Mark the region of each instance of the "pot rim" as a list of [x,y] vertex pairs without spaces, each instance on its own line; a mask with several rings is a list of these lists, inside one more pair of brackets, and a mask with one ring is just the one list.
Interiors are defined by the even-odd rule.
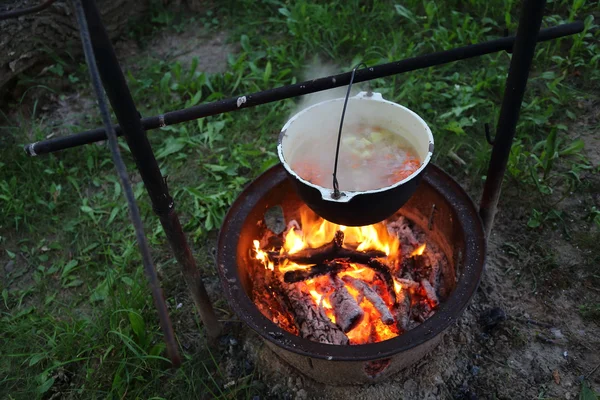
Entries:
[[380,193],[400,186],[418,176],[427,166],[432,158],[434,147],[434,140],[432,132],[426,122],[416,113],[408,108],[397,103],[385,100],[380,93],[372,92],[361,92],[356,95],[349,98],[349,100],[366,101],[374,101],[388,104],[399,108],[413,116],[424,129],[428,137],[428,152],[418,169],[406,178],[391,185],[381,188],[363,191],[340,191],[341,196],[338,198],[333,198],[333,189],[326,188],[308,181],[304,179],[295,172],[287,162],[283,153],[283,140],[287,135],[288,127],[301,116],[315,108],[334,102],[345,101],[345,98],[340,98],[332,99],[320,102],[306,108],[297,113],[288,120],[280,132],[278,139],[277,151],[280,161],[288,173],[304,184],[318,190],[321,194],[323,200],[342,203],[349,202],[355,195]]

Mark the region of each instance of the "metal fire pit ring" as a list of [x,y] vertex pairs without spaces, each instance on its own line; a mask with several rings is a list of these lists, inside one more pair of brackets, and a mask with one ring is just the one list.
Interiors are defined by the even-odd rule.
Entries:
[[[417,327],[395,338],[377,343],[352,346],[341,346],[318,343],[294,335],[282,329],[264,316],[249,297],[251,280],[245,269],[250,261],[249,249],[252,239],[256,238],[257,222],[262,220],[266,208],[280,203],[286,196],[296,196],[283,167],[279,164],[266,171],[249,185],[240,195],[233,204],[224,220],[218,239],[217,264],[226,299],[236,315],[262,337],[273,351],[303,373],[318,381],[330,384],[358,384],[378,381],[416,362],[435,347],[451,324],[459,318],[473,296],[479,284],[485,260],[486,243],[482,224],[473,202],[460,185],[438,167],[430,164],[419,187],[409,202],[401,210],[408,206],[415,208],[415,214],[408,216],[419,225],[435,226],[442,236],[452,240],[451,258],[456,271],[457,281],[454,290],[433,316]],[[432,203],[437,204],[432,214]]]

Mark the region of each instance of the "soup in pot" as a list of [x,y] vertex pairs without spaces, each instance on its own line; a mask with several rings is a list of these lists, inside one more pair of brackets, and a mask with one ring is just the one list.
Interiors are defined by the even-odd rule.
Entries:
[[[362,191],[373,190],[387,187],[403,180],[418,170],[422,162],[419,158],[415,149],[404,137],[380,126],[370,126],[361,124],[344,128],[341,139],[337,175],[340,191]],[[295,157],[290,163],[290,167],[302,178],[312,183],[326,188],[333,189],[333,173],[335,158],[335,149],[331,152],[331,146],[321,145],[306,140],[295,153]],[[334,136],[337,140],[337,131]]]

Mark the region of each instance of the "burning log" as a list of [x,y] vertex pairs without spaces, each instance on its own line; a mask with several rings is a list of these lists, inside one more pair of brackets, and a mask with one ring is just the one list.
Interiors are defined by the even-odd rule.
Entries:
[[411,308],[409,295],[407,291],[403,289],[397,294],[397,301],[395,309],[396,318],[398,327],[400,331],[405,331],[409,330],[410,314]]
[[347,268],[348,268],[348,264],[332,262],[328,262],[330,263],[318,264],[306,269],[301,269],[289,271],[285,272],[283,278],[284,282],[289,283],[294,283],[314,278],[318,276],[324,275],[328,273],[335,273]]
[[380,274],[385,282],[391,299],[396,303],[396,297],[394,289],[394,281],[392,275],[388,266],[380,261],[375,259],[371,259],[367,264],[370,268],[374,270]]
[[313,249],[309,248],[301,250],[296,253],[290,254],[276,255],[274,259],[284,259],[286,258],[290,261],[300,264],[318,264],[336,259],[346,259],[350,262],[362,264],[368,263],[373,258],[386,257],[385,253],[376,250],[372,250],[363,252],[345,248],[344,247],[338,248],[332,246],[328,244],[321,247]]
[[377,250],[359,251],[343,247],[344,235],[342,231],[337,231],[332,242],[326,244],[317,248],[306,248],[292,254],[269,254],[273,259],[280,260],[286,259],[299,264],[320,264],[337,259],[346,259],[350,262],[364,264],[368,263],[372,258],[385,257],[385,253]]
[[421,282],[422,287],[428,301],[432,308],[436,308],[439,304],[439,300],[435,292],[435,290],[427,279],[422,279]]
[[346,288],[343,281],[337,277],[333,277],[332,280],[335,287],[334,293],[329,297],[336,317],[336,324],[341,328],[343,332],[348,332],[354,328],[362,319],[364,316],[364,312],[362,309]]
[[287,292],[290,303],[294,311],[295,319],[297,325],[301,336],[307,339],[327,344],[346,345],[350,344],[348,338],[342,330],[328,318],[323,309],[315,304],[310,294],[304,292],[301,288],[304,283],[287,284]]
[[389,309],[381,297],[368,285],[364,282],[358,279],[348,276],[344,276],[342,279],[349,284],[362,293],[373,305],[380,313],[382,322],[386,325],[390,325],[394,323],[394,318],[391,313]]
[[409,249],[415,247],[419,245],[419,240],[412,226],[413,224],[412,222],[403,216],[401,216],[395,221],[389,222],[387,225],[388,232],[397,236],[400,240],[402,244],[402,248],[403,254],[410,254]]
[[429,277],[429,281],[434,288],[438,289],[440,285],[441,271],[440,263],[434,260],[431,263],[431,269]]
[[272,287],[265,287],[263,293],[262,291],[261,296],[265,297],[264,302],[266,304],[271,304],[267,307],[262,304],[259,308],[263,314],[269,318],[270,320],[289,332],[298,335],[299,333],[298,328],[290,311],[289,301],[288,301],[286,296],[282,294],[280,288]]
[[403,278],[396,279],[396,281],[403,287],[401,288],[412,289],[414,289],[412,290],[419,288],[421,285],[417,282],[410,279]]

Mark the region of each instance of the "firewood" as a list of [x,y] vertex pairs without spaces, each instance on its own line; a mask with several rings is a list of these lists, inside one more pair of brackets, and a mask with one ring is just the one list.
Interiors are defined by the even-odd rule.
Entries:
[[390,270],[387,265],[380,261],[375,259],[371,259],[367,264],[370,268],[374,270],[380,274],[386,284],[390,297],[394,302],[394,306],[396,302],[396,298],[394,288],[394,283],[392,275]]
[[345,248],[346,247],[337,248],[329,244],[313,249],[309,248],[301,250],[296,253],[290,254],[274,255],[274,259],[287,259],[290,261],[300,264],[319,264],[327,261],[331,261],[337,259],[345,259],[349,262],[363,264],[368,263],[371,259],[376,258],[385,257],[385,253],[377,250],[372,250],[364,252]]
[[298,325],[297,325],[293,315],[289,308],[289,302],[286,296],[279,291],[272,287],[269,288],[265,287],[262,291],[256,292],[255,290],[254,295],[259,295],[263,297],[263,302],[256,304],[261,312],[274,323],[291,333],[297,335],[299,334]]
[[401,285],[403,289],[412,289],[412,290],[416,289],[420,287],[420,283],[414,281],[410,279],[402,278],[396,279],[396,281]]
[[359,279],[353,278],[349,276],[344,276],[342,279],[349,284],[362,293],[373,305],[380,313],[382,322],[387,325],[390,325],[394,323],[394,318],[391,313],[389,309],[383,300],[376,291],[372,289],[369,285]]
[[422,279],[421,282],[422,287],[431,307],[436,308],[439,304],[439,300],[435,291],[435,290],[427,279]]
[[414,320],[421,323],[430,317],[433,313],[432,307],[429,302],[425,298],[412,305],[411,310],[411,315]]
[[272,301],[268,301],[272,322],[278,321],[279,326],[298,336],[299,330],[299,326],[297,325],[292,311],[292,307],[288,297],[281,283],[277,278],[274,271],[268,270],[264,270],[263,277],[263,287],[262,296],[265,296]]
[[328,318],[323,309],[317,306],[310,295],[302,290],[301,287],[305,287],[304,283],[296,283],[294,284],[286,284],[286,291],[295,316],[295,321],[299,328],[300,336],[307,339],[327,344],[346,345],[350,344],[348,338],[342,330]]
[[301,269],[288,271],[284,274],[283,278],[284,282],[289,283],[294,283],[306,280],[329,273],[333,273],[338,272],[344,269],[348,268],[348,264],[344,263],[328,262],[330,263],[318,264],[313,266],[306,269]]
[[[408,245],[412,247],[416,247],[419,243],[419,241],[412,227],[413,223],[409,220],[404,217],[405,216],[401,216],[395,221],[389,222],[387,225],[388,232],[398,237],[403,245]],[[410,252],[406,252],[403,247],[403,253],[410,254]]]
[[431,260],[431,268],[428,280],[432,286],[436,291],[439,289],[440,284],[441,272],[441,268],[440,263],[435,260]]
[[410,304],[410,299],[408,291],[403,288],[397,295],[397,303],[394,309],[399,330],[402,332],[409,330],[410,314],[411,309]]
[[[441,301],[445,299],[449,276],[447,268],[448,261],[435,242],[429,241],[427,234],[410,220],[400,217],[396,222],[388,222],[388,231],[400,238],[400,258],[389,263],[384,252],[376,250],[358,251],[354,244],[344,244],[344,233],[338,230],[331,242],[317,248],[306,248],[288,255],[284,246],[286,232],[275,234],[281,229],[280,225],[271,230],[265,229],[266,233],[260,240],[260,246],[275,265],[274,270],[270,270],[257,261],[253,277],[253,298],[262,313],[285,330],[311,340],[331,344],[350,344],[346,334],[357,326],[364,317],[365,312],[360,305],[365,298],[374,306],[369,310],[371,319],[381,317],[382,323],[393,325],[400,335],[424,322],[434,314]],[[355,264],[375,271],[375,279],[369,270],[369,280],[364,279],[350,272],[341,279],[336,275],[343,270],[349,269]],[[282,265],[286,260],[306,266],[304,268],[285,272],[280,270],[277,265]],[[293,228],[296,234],[303,236],[302,228],[296,220],[290,220],[287,225],[287,231]],[[414,249],[424,242],[428,246],[422,255],[410,256]],[[375,331],[374,325],[372,335],[366,342],[375,342],[381,340]],[[303,282],[317,277],[310,286]],[[313,289],[320,294],[320,300],[314,295]],[[398,283],[402,288],[396,294]]]
[[344,235],[342,231],[337,231],[334,238],[331,242],[317,248],[306,248],[292,254],[279,254],[276,252],[269,252],[269,256],[276,260],[288,259],[290,261],[300,264],[321,264],[327,261],[331,261],[337,259],[346,259],[350,262],[365,264],[371,259],[386,256],[384,252],[376,250],[371,250],[363,252],[343,247]]
[[364,312],[356,301],[344,286],[344,282],[336,276],[332,278],[332,280],[335,290],[330,297],[330,301],[333,308],[336,319],[336,323],[345,333],[351,330],[361,321],[364,316]]

